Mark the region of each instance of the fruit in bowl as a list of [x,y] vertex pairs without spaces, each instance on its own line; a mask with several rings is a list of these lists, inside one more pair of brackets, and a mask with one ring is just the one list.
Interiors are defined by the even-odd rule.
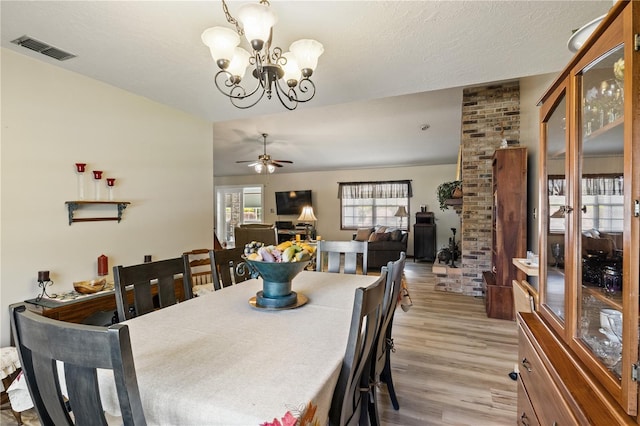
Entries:
[[75,291],[79,293],[86,294],[92,294],[103,290],[106,284],[106,280],[104,277],[100,279],[95,279],[87,281],[81,281],[73,283]]
[[270,263],[308,262],[315,251],[315,248],[305,243],[295,243],[288,241],[281,243],[276,246],[272,245],[266,246],[262,243],[254,241],[245,245],[244,252],[245,257],[249,260],[256,261],[262,261]]

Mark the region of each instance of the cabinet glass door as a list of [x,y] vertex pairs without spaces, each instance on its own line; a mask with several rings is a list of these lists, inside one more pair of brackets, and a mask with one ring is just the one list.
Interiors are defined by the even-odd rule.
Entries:
[[565,247],[569,247],[566,243],[566,220],[565,207],[567,203],[567,185],[566,172],[567,156],[566,143],[567,139],[566,104],[566,95],[563,93],[559,101],[543,123],[544,135],[546,146],[545,166],[547,182],[547,191],[546,244],[547,248],[546,253],[541,259],[546,262],[540,269],[544,276],[542,290],[543,294],[541,300],[543,306],[562,327],[565,320]]
[[582,73],[581,89],[582,135],[578,170],[580,170],[576,184],[578,205],[574,206],[576,233],[580,240],[578,284],[578,337],[595,357],[600,360],[618,381],[622,376],[622,331],[623,317],[622,294],[622,269],[624,229],[624,135],[623,50],[621,45],[596,61]]

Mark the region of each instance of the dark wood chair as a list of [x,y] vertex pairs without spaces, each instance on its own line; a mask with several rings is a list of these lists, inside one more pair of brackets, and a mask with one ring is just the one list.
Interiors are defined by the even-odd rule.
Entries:
[[346,241],[328,241],[322,240],[317,242],[316,259],[316,270],[329,272],[340,273],[342,268],[342,273],[356,274],[359,269],[366,275],[367,269],[368,243],[365,241],[356,241],[352,240]]
[[239,247],[235,248],[231,249],[214,250],[210,251],[211,261],[212,265],[215,265],[213,277],[215,291],[247,280],[250,278],[247,267],[239,273],[236,267],[240,263],[244,261],[242,257],[244,249]]
[[332,400],[329,416],[329,422],[331,426],[337,426],[367,424],[367,401],[372,383],[370,379],[371,358],[377,333],[382,319],[382,305],[384,294],[387,268],[383,267],[380,277],[369,287],[356,289],[349,335],[344,359]]
[[[387,276],[385,286],[385,292],[383,301],[382,318],[379,330],[377,334],[372,356],[371,371],[371,379],[374,384],[385,383],[394,409],[398,410],[399,406],[391,374],[390,355],[394,348],[392,336],[392,326],[394,314],[397,306],[399,297],[406,258],[405,252],[401,252],[399,260],[387,263]],[[380,425],[376,402],[376,385],[371,388],[372,394],[368,401],[369,416],[371,425],[376,426]]]
[[203,294],[209,291],[214,291],[212,267],[211,258],[209,249],[196,249],[183,253],[183,258],[186,277],[191,282],[192,294],[195,295]]
[[[112,325],[108,328],[70,323],[51,319],[28,311],[23,304],[11,308],[11,328],[28,388],[40,421],[44,425],[80,425],[107,425],[99,395],[96,369],[107,369],[113,371],[123,423],[127,425],[145,425],[146,423],[139,392],[128,327],[123,324]],[[56,361],[64,362],[64,379],[66,383],[69,404],[74,421],[68,412],[59,382],[58,370]]]
[[[191,283],[186,273],[183,257],[146,263],[125,267],[120,265],[113,267],[117,310],[119,321],[145,314],[157,309],[172,305],[178,302],[178,296],[175,283],[176,279],[181,279],[183,283],[185,300],[192,298]],[[127,296],[127,286],[132,286],[134,306],[130,306]],[[152,285],[157,285],[157,298],[153,295]]]

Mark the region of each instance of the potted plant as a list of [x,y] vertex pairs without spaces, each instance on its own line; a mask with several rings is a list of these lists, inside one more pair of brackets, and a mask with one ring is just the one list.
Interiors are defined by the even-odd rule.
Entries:
[[448,200],[462,197],[462,180],[456,180],[449,182],[445,182],[439,185],[437,189],[437,193],[440,209],[444,211],[449,208],[446,202]]

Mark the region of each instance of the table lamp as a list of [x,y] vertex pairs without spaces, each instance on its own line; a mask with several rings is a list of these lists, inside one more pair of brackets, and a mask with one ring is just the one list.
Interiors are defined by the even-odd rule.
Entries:
[[304,206],[299,217],[298,216],[298,221],[304,221],[306,224],[306,237],[308,240],[310,236],[309,233],[309,228],[308,221],[314,221],[314,229],[315,227],[315,221],[317,221],[317,219],[315,215],[314,214],[312,206]]
[[400,228],[402,228],[402,221],[404,217],[408,217],[408,213],[404,205],[400,205],[402,206],[398,206],[398,208],[395,214],[393,215],[400,218]]

